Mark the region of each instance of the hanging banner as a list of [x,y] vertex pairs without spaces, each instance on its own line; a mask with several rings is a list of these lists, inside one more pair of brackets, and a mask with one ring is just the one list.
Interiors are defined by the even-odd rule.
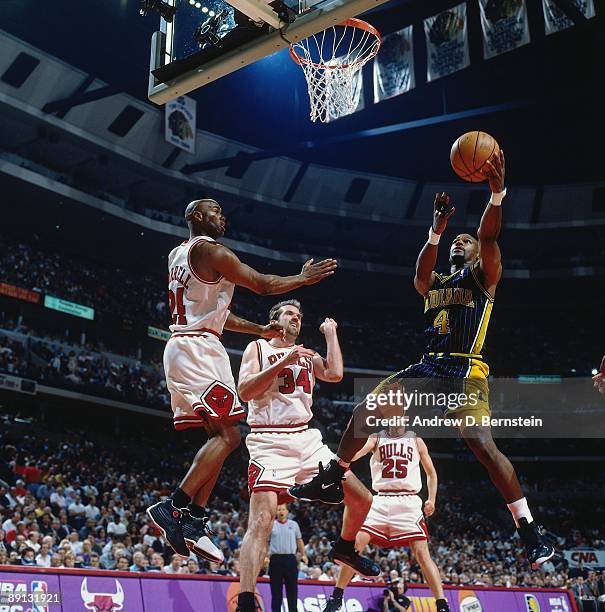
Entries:
[[530,43],[529,30],[525,0],[479,0],[483,36],[484,58],[488,59]]
[[190,153],[195,153],[196,128],[196,100],[186,96],[181,96],[175,100],[168,102],[165,106],[165,139],[168,143],[173,145]]
[[427,78],[429,82],[457,71],[468,67],[470,63],[467,30],[467,21],[466,4],[463,3],[432,17],[425,19],[424,25],[427,49]]
[[409,26],[396,32],[387,35],[382,38],[382,44],[379,52],[374,60],[373,67],[374,103],[400,95],[415,87],[413,51],[412,26]]
[[[564,30],[574,25],[573,21],[567,17],[563,11],[557,6],[553,0],[542,0],[543,9],[545,24],[545,33],[548,35]],[[595,16],[594,0],[570,0],[572,3],[587,19]]]

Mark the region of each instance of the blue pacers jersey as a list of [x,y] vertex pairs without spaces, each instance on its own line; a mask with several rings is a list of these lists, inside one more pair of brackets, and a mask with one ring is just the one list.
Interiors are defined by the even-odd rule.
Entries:
[[481,359],[494,300],[485,289],[478,278],[478,263],[448,275],[435,274],[435,282],[425,297],[424,303],[426,347],[425,354],[432,356],[470,357]]

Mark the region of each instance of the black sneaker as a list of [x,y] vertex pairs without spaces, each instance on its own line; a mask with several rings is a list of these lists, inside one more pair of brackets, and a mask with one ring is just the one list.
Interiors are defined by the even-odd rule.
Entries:
[[448,604],[447,600],[443,599],[440,599],[436,600],[436,612],[450,612],[449,604]]
[[347,546],[343,545],[339,542],[335,542],[328,554],[329,559],[340,565],[347,565],[364,578],[378,578],[381,574],[381,570],[380,566],[369,558],[361,555],[355,550],[354,546]]
[[327,599],[326,605],[321,612],[336,612],[340,611],[343,606],[343,598],[336,598],[332,595],[328,601]]
[[518,532],[525,547],[527,552],[527,557],[532,569],[537,569],[544,563],[550,559],[555,555],[555,551],[554,547],[547,539],[543,533],[543,528],[535,523],[535,521],[529,524],[526,518],[520,518]]
[[189,512],[183,510],[183,515],[181,523],[183,538],[188,549],[200,557],[213,562],[220,563],[224,562],[224,556],[222,552],[212,541],[209,536],[215,535],[207,524],[208,518],[199,518],[191,516]]
[[174,507],[171,498],[153,505],[146,510],[147,515],[176,553],[185,558],[189,558],[190,552],[184,538],[182,526],[183,519],[186,511]]
[[312,480],[307,483],[293,486],[289,490],[290,495],[295,498],[304,501],[318,501],[327,504],[339,504],[343,502],[344,498],[344,493],[341,482],[345,471],[333,458],[325,469],[320,461],[319,466],[319,472]]

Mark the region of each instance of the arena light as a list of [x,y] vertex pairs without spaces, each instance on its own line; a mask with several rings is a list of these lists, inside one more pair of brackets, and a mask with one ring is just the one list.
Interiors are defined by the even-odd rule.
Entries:
[[594,368],[593,368],[591,372],[591,373],[593,376],[598,374],[599,373],[598,369]]
[[209,11],[208,7],[204,6],[202,9],[203,14],[204,13],[208,13]]

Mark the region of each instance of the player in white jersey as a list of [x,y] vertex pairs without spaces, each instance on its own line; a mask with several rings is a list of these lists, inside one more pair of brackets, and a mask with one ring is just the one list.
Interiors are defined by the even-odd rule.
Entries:
[[[277,505],[291,499],[286,491],[295,484],[308,481],[318,473],[320,463],[327,464],[335,455],[323,442],[320,430],[307,428],[312,416],[312,394],[316,378],[328,382],[339,382],[343,375],[343,361],[337,335],[337,323],[327,317],[319,328],[326,338],[327,355],[325,359],[310,349],[295,344],[300,331],[303,314],[298,300],[286,300],[275,305],[270,311],[269,320],[284,329],[285,335],[268,341],[258,340],[249,344],[242,358],[238,387],[240,397],[248,403],[248,423],[252,431],[245,440],[250,453],[249,474],[249,487],[251,494],[248,528],[240,551],[241,587],[237,610],[243,612],[254,611],[254,586],[265,556]],[[377,576],[381,569],[370,560],[359,555],[355,549],[355,537],[365,518],[372,500],[371,494],[352,473],[348,473],[343,486],[345,508],[341,533],[330,554],[337,563],[353,565],[359,573],[368,576]]]
[[223,329],[271,338],[284,332],[278,324],[261,325],[244,320],[230,312],[234,288],[238,284],[262,295],[278,294],[318,282],[334,273],[337,263],[330,259],[314,264],[312,259],[306,262],[300,274],[286,277],[262,274],[242,263],[232,251],[217,241],[225,233],[225,219],[220,206],[214,199],[192,201],[186,208],[185,216],[190,232],[190,239],[174,249],[168,257],[169,308],[172,319],[171,336],[164,351],[164,368],[173,411],[175,429],[204,428],[209,438],[196,455],[186,475],[168,500],[154,504],[146,513],[178,554],[188,557],[191,551],[210,560],[222,561],[223,556],[208,537],[204,508],[227,456],[240,445],[239,420],[246,415],[238,399],[228,356],[220,340]]
[[[355,455],[354,461],[371,452],[370,465],[373,488],[376,492],[369,512],[356,540],[357,549],[364,550],[369,542],[385,549],[408,546],[418,562],[436,600],[436,612],[449,612],[449,606],[445,598],[439,571],[430,554],[427,541],[429,537],[424,516],[431,516],[435,510],[437,487],[437,474],[424,441],[412,432],[405,432],[405,428],[393,428],[371,435],[362,449]],[[334,591],[323,612],[336,612],[343,607],[343,592],[355,573],[348,567],[342,567]],[[420,464],[427,476],[428,499],[423,503],[418,494],[422,488]]]

